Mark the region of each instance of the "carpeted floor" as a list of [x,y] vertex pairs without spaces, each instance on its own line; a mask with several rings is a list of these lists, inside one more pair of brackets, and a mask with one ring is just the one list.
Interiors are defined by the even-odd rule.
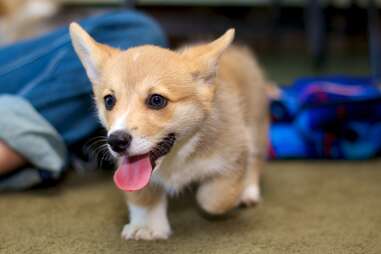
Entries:
[[127,222],[127,214],[121,194],[113,186],[110,173],[99,172],[81,176],[72,174],[59,187],[48,189],[0,195],[0,253],[14,254],[29,253],[35,254],[94,253],[233,253],[359,253],[373,254],[381,253],[381,161],[359,162],[323,162],[317,161],[308,163],[302,162],[272,162],[267,168],[263,182],[264,192],[264,202],[254,209],[240,209],[224,220],[214,221],[207,220],[200,215],[191,194],[185,194],[170,202],[170,219],[175,234],[169,241],[147,242],[122,241],[119,236],[123,224]]

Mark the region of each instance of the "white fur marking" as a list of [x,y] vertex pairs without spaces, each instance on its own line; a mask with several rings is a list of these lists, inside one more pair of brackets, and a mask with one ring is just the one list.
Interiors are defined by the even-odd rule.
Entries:
[[[137,136],[139,135],[134,135],[134,133],[129,133],[132,135],[132,139],[128,152],[130,156],[139,155],[147,153],[153,148],[154,144],[154,143],[143,137]],[[126,124],[129,112],[129,107],[127,107],[127,112],[124,113],[121,117],[116,120],[108,132],[108,136],[109,135],[114,132],[119,130],[123,130],[128,131]]]
[[187,158],[190,155],[194,152],[197,145],[200,139],[199,135],[196,134],[196,135],[191,138],[177,153],[177,157],[178,156],[183,159]]
[[[151,181],[161,185],[165,188],[168,193],[174,194],[178,192],[185,186],[191,182],[199,181],[213,175],[221,173],[227,169],[229,169],[232,162],[228,161],[217,154],[213,155],[206,159],[200,159],[195,160],[187,161],[187,158],[178,158],[172,162],[167,163],[159,164],[153,173],[151,177]],[[162,167],[166,167],[162,170],[168,170],[171,172],[170,176],[165,176],[164,179],[161,173]]]
[[128,114],[128,111],[125,113],[115,121],[108,132],[108,136],[112,133],[119,130],[126,130],[126,122]]
[[255,204],[259,202],[261,198],[259,186],[255,184],[251,184],[247,186],[246,187],[241,196],[241,202],[246,205],[250,205]]
[[155,144],[149,140],[145,138],[137,136],[138,135],[133,135],[133,138],[130,147],[128,151],[130,156],[145,154],[151,151],[153,148]]
[[166,239],[171,235],[171,231],[167,216],[167,201],[164,195],[161,200],[157,203],[157,205],[149,209],[142,207],[136,206],[130,203],[128,204],[130,215],[130,223],[125,225],[122,232],[122,238],[127,240],[129,239],[144,240]]
[[136,62],[140,55],[140,54],[141,53],[137,52],[133,54],[132,58],[134,62]]

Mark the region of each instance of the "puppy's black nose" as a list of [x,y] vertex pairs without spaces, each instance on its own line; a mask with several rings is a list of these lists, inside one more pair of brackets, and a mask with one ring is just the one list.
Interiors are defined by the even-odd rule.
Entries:
[[108,138],[108,143],[113,151],[117,152],[118,153],[124,153],[130,145],[132,138],[132,136],[126,132],[124,131],[114,131],[116,132],[111,133]]

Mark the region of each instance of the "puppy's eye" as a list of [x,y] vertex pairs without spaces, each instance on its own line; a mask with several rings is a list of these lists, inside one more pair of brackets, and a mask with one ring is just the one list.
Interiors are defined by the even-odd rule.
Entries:
[[168,100],[164,97],[158,94],[153,94],[148,97],[146,103],[149,108],[157,110],[164,108],[167,104]]
[[112,109],[114,106],[116,102],[116,100],[115,96],[111,95],[107,95],[104,97],[104,101],[105,107],[107,110],[112,110]]

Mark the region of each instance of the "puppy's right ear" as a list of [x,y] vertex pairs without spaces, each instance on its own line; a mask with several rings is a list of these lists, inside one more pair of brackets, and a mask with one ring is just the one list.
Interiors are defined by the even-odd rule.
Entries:
[[82,63],[86,70],[88,76],[92,83],[95,84],[99,83],[103,66],[106,60],[116,49],[113,49],[105,45],[96,42],[79,24],[75,23],[70,23],[70,34],[73,46]]

